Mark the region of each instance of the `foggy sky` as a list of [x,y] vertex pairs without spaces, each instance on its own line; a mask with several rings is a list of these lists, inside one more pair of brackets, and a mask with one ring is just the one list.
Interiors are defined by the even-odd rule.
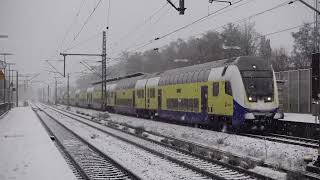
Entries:
[[[38,79],[53,83],[53,75],[49,75],[44,69],[49,69],[44,60],[48,59],[52,60],[63,59],[58,53],[106,29],[109,0],[103,0],[77,39],[73,39],[99,0],[5,0],[0,0],[0,34],[7,34],[9,39],[0,39],[0,52],[10,52],[16,55],[8,57],[8,61],[18,64],[14,67],[22,73],[41,73]],[[129,47],[134,47],[128,50],[135,49],[135,45],[142,43],[169,32],[191,22],[200,17],[226,6],[224,3],[209,4],[207,0],[186,0],[186,14],[182,17],[171,7],[167,5],[149,21],[143,22],[148,17],[166,4],[166,0],[111,0],[111,6],[108,36],[108,57],[113,58],[117,57],[118,53]],[[139,50],[145,50],[163,46],[178,38],[186,39],[206,31],[251,15],[286,1],[282,0],[245,0],[241,3],[249,2],[243,6],[221,15],[210,18]],[[256,28],[259,33],[264,34],[291,27],[313,21],[313,12],[299,2],[295,3],[264,14],[250,20],[256,24]],[[101,53],[101,32],[86,43],[66,52],[73,53]],[[272,48],[285,47],[289,53],[292,49],[293,40],[290,31],[270,36]],[[87,57],[68,57],[67,72],[78,72],[85,69],[79,62],[83,59],[100,59]],[[139,24],[144,24],[121,41],[119,39],[135,28]],[[64,65],[60,62],[52,62],[61,73]],[[69,26],[71,28],[65,42],[61,43]],[[74,18],[82,2],[84,1],[79,16]],[[72,74],[72,80],[79,74]],[[313,5],[313,0],[306,1]]]

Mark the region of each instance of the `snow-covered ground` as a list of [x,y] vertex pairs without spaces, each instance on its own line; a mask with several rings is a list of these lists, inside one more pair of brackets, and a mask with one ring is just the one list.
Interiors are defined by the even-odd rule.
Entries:
[[[76,133],[116,161],[121,164],[125,167],[130,170],[143,179],[171,180],[182,179],[204,179],[200,176],[191,171],[181,167],[169,161],[152,154],[148,152],[133,145],[126,143],[95,129],[53,111],[47,108],[48,112],[55,117],[59,117],[58,120],[66,126],[76,132]],[[104,126],[91,123],[96,125],[101,128],[111,130],[113,130],[109,128]]]
[[284,115],[284,119],[282,119],[280,120],[287,121],[297,122],[310,123],[315,123],[319,124],[319,120],[317,121],[315,121],[315,117],[311,114],[307,114],[291,113],[285,113]]
[[[153,121],[137,118],[115,114],[110,114],[113,121],[129,124],[133,126],[143,126],[146,130],[162,134],[167,136],[179,138],[197,143],[224,151],[232,153],[237,155],[251,157],[263,161],[276,167],[280,167],[288,169],[300,170],[304,170],[306,165],[303,159],[307,156],[317,157],[317,150],[300,146],[280,143],[264,140],[252,138],[229,134],[184,126]],[[77,110],[91,114],[97,114],[101,112],[74,107],[72,108],[75,112]]]
[[9,179],[34,180],[38,179],[47,180],[64,180],[62,179],[68,180],[77,179],[74,175],[56,147],[50,139],[47,133],[30,107],[20,107],[12,109],[3,119],[0,119],[0,179],[3,180]]

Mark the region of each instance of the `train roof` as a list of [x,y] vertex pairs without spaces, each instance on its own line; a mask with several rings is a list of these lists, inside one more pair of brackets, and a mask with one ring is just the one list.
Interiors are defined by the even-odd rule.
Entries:
[[241,57],[237,57],[215,61],[205,63],[201,64],[179,68],[168,70],[162,73],[160,78],[159,85],[178,84],[184,83],[199,82],[203,82],[208,80],[211,69],[221,67],[226,67],[230,65],[235,65],[241,70],[262,70],[271,69],[266,60],[262,59],[261,57],[247,56],[243,56]]
[[[252,56],[243,56],[239,57],[235,57],[227,59],[219,60],[196,65],[179,68],[169,70],[152,74],[135,74],[135,77],[128,76],[127,78],[123,77],[117,80],[113,79],[114,82],[108,82],[111,84],[116,83],[116,89],[122,89],[135,88],[135,86],[141,87],[140,83],[141,84],[145,84],[145,79],[151,79],[155,78],[152,84],[156,83],[160,85],[180,83],[193,82],[199,82],[208,80],[209,75],[212,68],[225,67],[231,65],[235,65],[241,70],[251,70],[253,69],[258,70],[262,70],[271,69],[267,61],[260,57]],[[154,77],[161,77],[159,79]],[[140,82],[136,85],[137,81]]]

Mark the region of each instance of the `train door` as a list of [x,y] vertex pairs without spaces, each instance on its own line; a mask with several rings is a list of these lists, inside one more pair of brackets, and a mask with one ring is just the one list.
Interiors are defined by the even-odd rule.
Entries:
[[146,107],[147,108],[151,107],[150,106],[150,94],[151,96],[150,92],[150,88],[146,88],[147,94]]
[[208,87],[206,86],[201,86],[201,113],[205,115],[207,114],[208,100]]
[[133,89],[132,98],[132,106],[135,107],[135,91]]
[[162,104],[162,90],[160,89],[158,89],[158,110],[161,110]]

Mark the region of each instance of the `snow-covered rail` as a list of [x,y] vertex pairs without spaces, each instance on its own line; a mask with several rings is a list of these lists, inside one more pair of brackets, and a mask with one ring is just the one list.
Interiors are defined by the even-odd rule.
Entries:
[[137,176],[113,160],[105,154],[93,146],[85,140],[76,134],[71,130],[59,122],[53,117],[48,114],[39,107],[35,108],[34,106],[34,110],[39,118],[45,126],[49,133],[54,135],[54,139],[59,142],[58,143],[65,154],[67,154],[69,160],[71,160],[76,169],[80,173],[81,179],[139,179]]
[[55,112],[82,123],[103,132],[115,137],[121,140],[129,143],[139,147],[157,155],[167,159],[186,168],[191,169],[206,176],[216,179],[272,179],[248,170],[243,169],[236,166],[232,166],[228,164],[200,157],[186,151],[171,147],[165,144],[158,143],[155,141],[149,140],[140,136],[133,135],[116,129],[104,126],[102,127],[101,125],[80,116],[48,106],[46,106]]
[[305,147],[317,149],[319,148],[318,141],[313,139],[302,138],[293,136],[289,136],[277,134],[255,135],[257,134],[244,134],[242,133],[238,135],[240,135],[254,138],[263,139],[270,141],[278,142],[282,143],[289,144],[297,145]]

